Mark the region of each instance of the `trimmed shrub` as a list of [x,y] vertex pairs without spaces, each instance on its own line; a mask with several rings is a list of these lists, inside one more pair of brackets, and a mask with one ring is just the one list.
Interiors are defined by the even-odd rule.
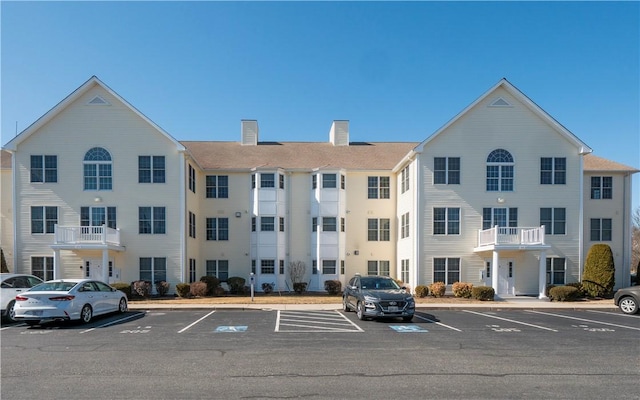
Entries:
[[420,298],[424,298],[424,297],[428,296],[429,292],[429,287],[424,285],[417,285],[415,289],[415,295]]
[[262,290],[265,294],[269,294],[273,292],[274,288],[272,283],[263,283],[261,284]]
[[587,255],[584,268],[584,273],[582,279],[582,284],[585,291],[589,296],[596,297],[603,297],[608,296],[612,293],[615,281],[615,269],[612,251],[609,245],[603,244],[594,244],[590,249]]
[[556,285],[550,284],[545,287],[545,296],[548,297],[550,296],[550,290],[555,287],[556,287]]
[[455,297],[470,298],[471,298],[472,294],[472,292],[473,284],[469,283],[461,282],[455,282],[452,286],[452,290]]
[[219,286],[214,289],[214,296],[219,297],[224,296],[225,294],[225,290],[223,287]]
[[166,296],[170,288],[170,284],[168,282],[164,281],[159,281],[157,282],[156,283],[156,291],[159,296]]
[[566,286],[575,287],[578,291],[577,295],[576,293],[577,298],[581,298],[585,297],[585,292],[581,282],[573,282],[565,285]]
[[297,283],[293,283],[293,288],[295,293],[300,294],[301,294],[306,291],[307,285],[307,283],[305,282],[295,282]]
[[483,301],[493,301],[495,296],[495,292],[493,288],[488,286],[478,286],[472,288],[472,297],[475,299]]
[[336,280],[328,280],[324,282],[324,288],[328,293],[330,295],[336,295],[342,292],[342,285],[340,281]]
[[232,294],[242,294],[245,292],[244,289],[246,280],[244,278],[240,277],[230,277],[227,279],[227,283]]
[[220,283],[219,279],[215,276],[203,276],[200,278],[200,282],[204,282],[206,285],[206,295],[209,296],[214,296],[215,294],[215,290],[218,286],[219,288]]
[[141,297],[146,298],[150,296],[152,286],[150,281],[138,280],[139,281],[134,281],[132,284],[132,294]]
[[179,297],[186,298],[190,297],[190,284],[186,283],[180,283],[176,284],[176,292]]
[[444,296],[446,289],[446,285],[442,282],[435,282],[429,285],[429,291],[433,297],[439,298]]
[[562,301],[573,301],[579,298],[579,290],[572,286],[557,286],[549,290],[549,296],[551,300]]
[[132,290],[131,292],[132,285],[124,282],[117,282],[110,285],[112,287],[125,293],[128,298],[132,298]]
[[191,283],[190,288],[190,294],[193,296],[198,297],[202,297],[206,296],[208,288],[207,287],[207,283],[200,281],[199,282],[195,282]]

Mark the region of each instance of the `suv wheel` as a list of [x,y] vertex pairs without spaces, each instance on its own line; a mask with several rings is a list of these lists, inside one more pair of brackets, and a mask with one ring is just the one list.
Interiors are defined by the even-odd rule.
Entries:
[[357,316],[359,320],[366,320],[366,318],[364,312],[364,306],[362,302],[358,302],[357,305]]
[[343,311],[346,312],[350,312],[351,310],[348,304],[348,302],[346,298],[343,298]]

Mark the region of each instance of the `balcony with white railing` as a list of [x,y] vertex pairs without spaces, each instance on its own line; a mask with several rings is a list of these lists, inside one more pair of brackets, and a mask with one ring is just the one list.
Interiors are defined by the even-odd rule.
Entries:
[[479,230],[478,237],[478,249],[499,248],[499,247],[508,248],[521,249],[546,247],[545,240],[545,226],[535,227],[503,227],[495,226],[489,229]]
[[117,229],[110,228],[105,225],[99,226],[55,226],[54,245],[73,246],[77,248],[99,245],[121,247],[120,236],[120,231]]

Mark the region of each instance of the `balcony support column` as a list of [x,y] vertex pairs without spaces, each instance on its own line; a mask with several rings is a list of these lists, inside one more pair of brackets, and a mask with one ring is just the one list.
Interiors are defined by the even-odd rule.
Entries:
[[498,297],[498,286],[499,278],[498,274],[499,268],[499,252],[495,250],[493,252],[491,268],[491,281],[492,289],[493,287],[495,293],[495,297]]
[[109,283],[109,266],[108,261],[109,263],[108,254],[109,254],[107,249],[103,249],[105,250],[102,250],[102,278],[101,280],[106,283]]
[[546,251],[541,249],[539,256],[539,299],[548,299],[545,293],[546,289]]
[[[54,250],[53,265],[53,279],[61,279],[63,278],[60,273],[60,267],[61,263],[60,250],[56,249]],[[44,280],[48,280],[46,278],[46,272]]]

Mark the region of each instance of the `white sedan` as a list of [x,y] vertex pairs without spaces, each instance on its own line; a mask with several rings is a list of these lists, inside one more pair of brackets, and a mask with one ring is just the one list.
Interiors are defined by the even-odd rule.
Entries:
[[86,324],[95,316],[118,311],[123,312],[127,311],[127,297],[125,293],[114,288],[103,282],[89,279],[61,279],[48,281],[33,287],[17,296],[14,308],[15,320],[25,322],[30,325],[36,325],[45,320],[80,320]]

